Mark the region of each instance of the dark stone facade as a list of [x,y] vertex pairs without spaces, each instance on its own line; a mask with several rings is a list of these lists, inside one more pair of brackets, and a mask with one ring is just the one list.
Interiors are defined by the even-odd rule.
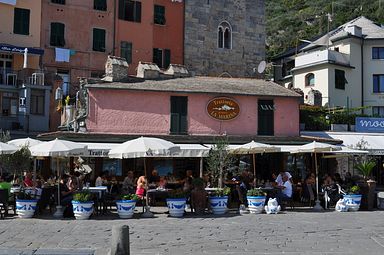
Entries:
[[[184,43],[185,51],[185,64],[189,70],[197,75],[231,77],[261,77],[257,72],[257,67],[260,62],[265,59],[265,0],[185,0],[185,39]],[[232,29],[232,49],[218,48],[218,28],[222,21],[227,21],[230,25]]]

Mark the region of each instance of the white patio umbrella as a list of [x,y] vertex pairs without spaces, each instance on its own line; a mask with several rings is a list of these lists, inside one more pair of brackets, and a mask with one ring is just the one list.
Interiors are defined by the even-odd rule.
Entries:
[[[162,139],[150,137],[141,137],[123,143],[110,150],[108,154],[110,158],[117,158],[121,159],[126,158],[144,158],[144,171],[146,177],[147,175],[146,162],[146,158],[151,157],[170,157],[180,151],[180,147],[168,141]],[[148,204],[148,196],[146,196],[146,211],[143,217],[151,217],[152,213],[149,211]],[[148,190],[148,181],[145,188]]]
[[42,141],[34,139],[28,137],[28,138],[15,139],[7,142],[9,144],[14,145],[18,147],[28,146],[27,147],[29,148],[38,144],[42,143]]
[[12,154],[18,150],[19,148],[13,145],[1,142],[0,143],[0,155],[5,154]]
[[323,210],[323,209],[320,204],[319,195],[319,189],[318,170],[317,159],[316,154],[324,152],[337,151],[342,149],[338,146],[313,141],[313,142],[300,146],[294,149],[291,153],[312,153],[313,156],[314,154],[315,164],[316,184],[316,192],[317,194],[316,203],[313,209],[318,211]]
[[250,143],[245,144],[234,147],[229,150],[230,153],[235,154],[252,154],[253,160],[253,166],[254,178],[256,178],[255,159],[255,154],[270,153],[275,152],[279,152],[282,150],[278,147],[276,147],[268,144],[260,143],[256,142],[252,140]]
[[[57,139],[47,142],[41,143],[37,145],[30,147],[30,151],[32,156],[39,157],[52,157],[57,159],[57,171],[59,184],[58,185],[58,206],[61,210],[60,201],[60,180],[61,176],[59,166],[59,158],[61,157],[80,156],[84,155],[87,151],[87,146],[83,144],[78,143],[64,140],[60,140],[56,138]],[[59,211],[58,209],[59,213],[62,213]]]

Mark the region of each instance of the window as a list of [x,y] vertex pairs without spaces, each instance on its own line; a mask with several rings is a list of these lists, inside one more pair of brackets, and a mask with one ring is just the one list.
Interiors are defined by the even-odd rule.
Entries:
[[161,25],[165,25],[166,21],[165,16],[165,7],[163,6],[158,5],[154,5],[154,23],[157,24]]
[[30,14],[30,10],[28,9],[15,8],[14,11],[14,27],[13,31],[15,34],[28,35],[29,35],[29,30]]
[[3,92],[2,97],[1,99],[1,92],[0,95],[1,107],[2,111],[2,115],[5,116],[15,115],[17,114],[18,104],[18,95],[17,93]]
[[345,77],[345,71],[341,70],[335,69],[335,87],[336,89],[340,89],[345,90],[345,85],[347,82],[346,78]]
[[274,104],[273,100],[259,100],[258,103],[258,135],[269,135],[273,136],[274,134]]
[[51,23],[51,28],[50,41],[50,45],[53,46],[58,46],[63,47],[65,44],[64,32],[65,30],[65,25],[61,23]]
[[119,0],[119,19],[135,22],[141,22],[141,2],[129,0]]
[[52,3],[60,4],[65,5],[65,0],[51,0]]
[[372,50],[372,59],[384,59],[384,47],[373,47]]
[[57,75],[58,75],[63,79],[63,83],[62,87],[63,95],[65,96],[69,95],[70,89],[70,76],[69,71],[65,70],[60,70],[62,71],[57,71]]
[[122,41],[121,44],[121,55],[119,55],[123,58],[125,58],[128,64],[132,63],[132,43],[130,42]]
[[384,107],[382,106],[373,106],[372,109],[372,116],[379,117],[384,117]]
[[30,110],[30,114],[39,115],[44,115],[44,108],[45,94],[45,90],[31,90],[31,95]]
[[382,74],[378,75],[373,75],[373,93],[384,93],[384,75]]
[[310,73],[306,75],[305,78],[305,86],[314,86],[315,84],[315,77],[313,73]]
[[94,28],[93,31],[93,50],[95,51],[104,52],[106,51],[105,44],[105,39],[106,31],[103,29]]
[[94,0],[94,9],[96,10],[103,11],[107,11],[107,1],[105,0]]
[[171,96],[171,120],[170,133],[173,134],[187,134],[187,107],[188,97],[182,96]]
[[223,22],[219,25],[218,30],[218,48],[232,49],[232,30],[230,24],[227,22]]
[[171,59],[171,51],[168,49],[164,49],[154,48],[153,51],[153,63],[155,63],[157,64],[159,68],[163,68],[166,69],[170,65]]

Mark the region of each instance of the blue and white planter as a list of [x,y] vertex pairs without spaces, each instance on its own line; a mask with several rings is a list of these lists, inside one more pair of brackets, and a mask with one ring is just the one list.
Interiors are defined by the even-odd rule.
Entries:
[[349,211],[358,211],[360,207],[362,195],[344,195],[343,199],[344,199],[345,204]]
[[226,213],[227,211],[228,196],[224,196],[222,197],[210,197],[210,204],[212,211],[214,215],[221,215]]
[[181,217],[184,215],[186,202],[186,198],[168,198],[166,200],[169,211],[169,215],[172,217]]
[[32,218],[35,212],[37,205],[37,200],[18,200],[17,198],[16,203],[16,213],[17,213],[19,218]]
[[265,196],[247,196],[248,208],[251,214],[259,214],[263,212],[266,198]]
[[93,212],[93,207],[94,203],[93,201],[85,202],[81,202],[73,200],[72,199],[73,212],[76,219],[80,220],[84,220],[89,218]]
[[136,200],[118,200],[117,202],[116,200],[117,211],[120,218],[124,218],[124,219],[128,218],[132,218],[132,216],[133,216],[136,204]]

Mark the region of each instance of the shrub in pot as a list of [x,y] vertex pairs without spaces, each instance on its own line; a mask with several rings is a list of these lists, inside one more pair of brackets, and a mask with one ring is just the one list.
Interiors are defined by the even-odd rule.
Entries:
[[88,219],[91,215],[93,212],[93,204],[94,206],[93,198],[91,193],[87,191],[82,191],[73,195],[72,205],[73,207],[73,211],[75,218],[81,220]]
[[360,194],[360,190],[359,186],[355,185],[353,186],[347,190],[347,194],[343,197],[345,204],[349,211],[358,211],[360,207],[362,195]]
[[180,189],[176,190],[175,190],[168,193],[168,198],[166,199],[168,210],[169,208],[169,215],[172,217],[182,217],[184,214],[186,202],[186,195],[184,191]]
[[34,214],[37,206],[37,202],[38,200],[33,198],[32,196],[23,189],[22,188],[16,197],[16,212],[20,218],[29,218],[33,217]]
[[218,215],[224,214],[227,212],[228,196],[229,195],[231,191],[229,187],[224,187],[224,188],[216,190],[209,199],[210,199],[210,206],[212,210],[213,214]]
[[116,201],[116,203],[118,214],[120,218],[130,218],[133,216],[136,204],[136,203],[139,198],[136,194],[124,194],[122,195],[121,195],[119,200]]
[[263,211],[266,198],[266,194],[260,189],[255,188],[247,191],[247,196],[248,208],[250,212],[251,213],[255,214],[260,213],[264,212]]

